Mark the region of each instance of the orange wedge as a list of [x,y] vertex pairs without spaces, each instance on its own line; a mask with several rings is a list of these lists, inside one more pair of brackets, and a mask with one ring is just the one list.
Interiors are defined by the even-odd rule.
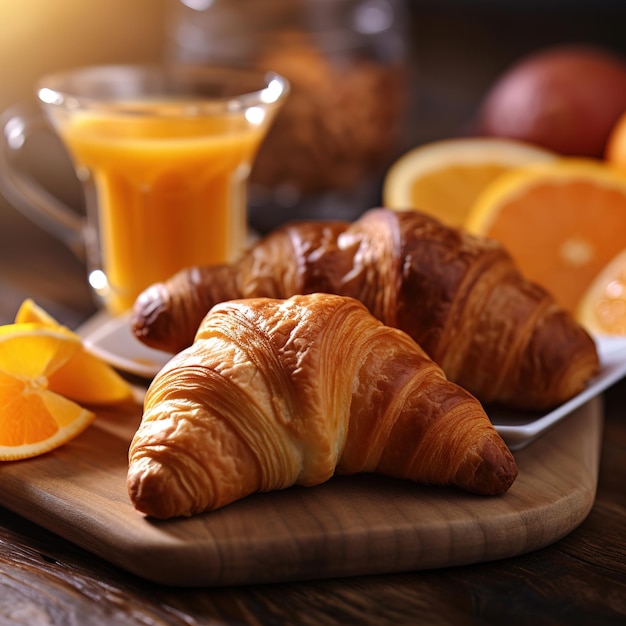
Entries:
[[15,323],[38,323],[53,328],[58,328],[63,326],[45,310],[34,302],[31,298],[28,298],[23,301],[18,310],[15,317]]
[[438,141],[417,147],[403,155],[390,168],[383,183],[383,203],[385,207],[398,210],[416,209],[434,216],[449,226],[461,227],[477,197],[488,184],[501,174],[515,167],[531,163],[550,161],[557,157],[552,152],[514,140],[490,138],[461,138]]
[[48,380],[81,350],[81,342],[63,329],[51,329],[36,323],[7,325],[0,327],[0,460],[6,461],[27,458],[45,453],[67,442],[83,431],[94,420],[95,414],[50,389]]
[[624,246],[626,234],[626,177],[599,161],[565,158],[550,162],[517,168],[501,175],[480,194],[466,222],[466,228],[471,232],[497,239],[508,249],[526,276],[551,291],[561,305],[573,312],[596,276]]
[[[49,379],[50,388],[64,396],[82,404],[92,405],[108,404],[127,401],[133,397],[133,392],[131,387],[113,368],[96,356],[88,352],[81,344],[80,348],[70,360],[50,374]],[[81,342],[80,337],[60,324],[42,308],[31,299],[27,299],[23,302],[18,311],[15,319],[16,323],[37,323],[52,329],[62,329],[73,336],[77,341]]]
[[589,331],[597,334],[626,335],[626,247],[598,274],[582,298],[577,310],[578,321]]
[[626,174],[626,111],[620,117],[610,132],[605,149],[605,158],[608,163],[625,174]]

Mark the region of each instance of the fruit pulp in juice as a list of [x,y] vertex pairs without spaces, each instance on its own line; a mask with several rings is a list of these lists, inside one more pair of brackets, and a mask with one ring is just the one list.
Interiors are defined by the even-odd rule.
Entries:
[[118,313],[130,308],[141,291],[153,283],[164,280],[183,268],[194,265],[232,262],[244,248],[246,233],[246,181],[253,157],[262,137],[262,131],[246,122],[243,112],[230,115],[207,117],[108,118],[92,114],[79,114],[68,122],[60,131],[72,155],[79,178],[95,190],[95,200],[87,205],[97,229],[94,245],[98,247],[99,264],[107,279],[105,303],[110,312]]

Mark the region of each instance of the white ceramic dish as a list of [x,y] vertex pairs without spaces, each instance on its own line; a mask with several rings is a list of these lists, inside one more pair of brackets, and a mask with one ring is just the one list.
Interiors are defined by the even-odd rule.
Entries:
[[152,349],[144,345],[132,334],[128,315],[112,317],[103,312],[95,315],[79,328],[77,332],[83,339],[83,343],[88,350],[119,370],[146,379],[151,379],[173,355],[169,353]]
[[595,340],[600,360],[600,371],[590,382],[584,391],[548,413],[543,415],[537,415],[521,413],[508,413],[500,412],[490,416],[498,431],[512,450],[519,449],[528,444],[573,411],[604,391],[626,375],[626,337],[614,336],[596,336]]
[[[512,450],[519,449],[527,445],[570,413],[604,391],[626,375],[626,337],[603,336],[595,338],[600,358],[601,370],[583,392],[546,414],[541,415],[526,413],[500,412],[489,414],[495,426]],[[84,324],[78,331],[82,338],[87,349],[121,371],[150,380],[172,356],[168,353],[151,349],[147,347],[135,338],[132,334],[127,316],[111,318],[103,313],[99,313]]]

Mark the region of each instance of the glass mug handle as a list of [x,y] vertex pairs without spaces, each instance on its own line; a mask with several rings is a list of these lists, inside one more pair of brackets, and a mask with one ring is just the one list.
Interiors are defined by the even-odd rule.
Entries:
[[49,192],[31,175],[22,170],[17,162],[18,157],[22,152],[29,138],[36,133],[50,130],[43,114],[40,110],[26,104],[21,104],[8,109],[0,118],[0,125],[2,132],[0,139],[0,193],[19,211],[60,240],[82,260],[85,256],[85,219]]

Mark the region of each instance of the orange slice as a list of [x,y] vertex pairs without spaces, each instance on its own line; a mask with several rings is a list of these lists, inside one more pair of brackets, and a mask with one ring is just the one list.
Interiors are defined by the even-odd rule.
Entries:
[[[81,344],[80,348],[68,362],[50,374],[49,379],[49,386],[60,394],[82,404],[92,405],[110,404],[130,400],[133,396],[132,388],[127,381],[118,374],[113,368],[96,356],[88,352]],[[31,299],[27,299],[23,302],[18,311],[15,319],[16,323],[37,323],[52,329],[62,329],[73,336],[80,343],[82,338],[60,324],[42,308]]]
[[15,323],[38,323],[53,328],[58,328],[63,326],[46,311],[34,302],[31,298],[27,298],[21,304],[16,314]]
[[461,138],[438,141],[420,146],[406,153],[395,162],[388,171],[383,184],[383,203],[385,207],[398,210],[417,209],[433,216],[450,226],[461,227],[477,197],[488,184],[505,171],[525,164],[555,160],[556,156],[552,152],[514,140],[483,138]]
[[552,162],[517,168],[500,176],[481,193],[467,219],[466,228],[471,232],[499,240],[510,252],[526,277],[546,287],[564,307],[573,312],[584,293],[596,276],[623,247],[626,235],[626,177],[599,161],[563,158]]
[[577,319],[588,331],[598,334],[626,335],[626,247],[598,274],[582,298],[577,309]]
[[620,117],[610,132],[605,149],[605,157],[608,163],[625,174],[626,174],[626,111]]
[[28,324],[24,323],[0,326],[0,461],[15,460],[43,454],[67,442],[83,431],[94,420],[95,414],[49,389],[49,378],[72,359],[81,350],[81,342],[63,329],[51,329],[36,323]]

